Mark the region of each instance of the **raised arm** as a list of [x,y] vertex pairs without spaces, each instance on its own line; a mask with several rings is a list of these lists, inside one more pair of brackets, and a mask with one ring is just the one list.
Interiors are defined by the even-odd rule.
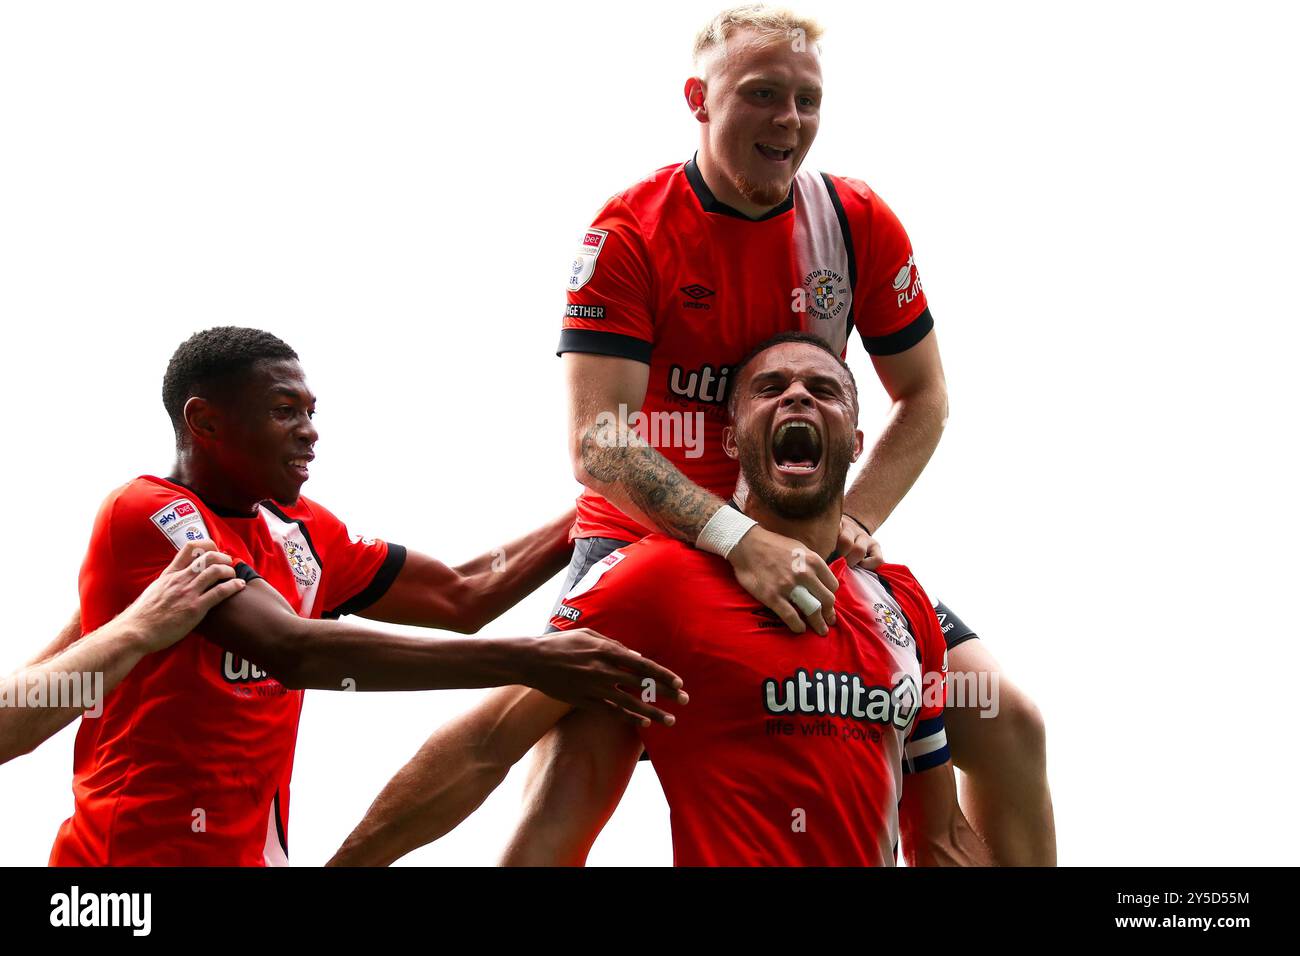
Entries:
[[655,680],[671,701],[682,683],[676,675],[618,643],[584,628],[542,638],[438,638],[387,633],[342,620],[309,620],[298,617],[280,595],[261,579],[252,581],[243,592],[216,608],[204,622],[203,635],[218,645],[257,664],[287,687],[369,691],[488,687],[523,684],[580,707],[624,715],[638,722],[653,719],[671,723],[669,715],[620,688],[620,684],[637,689],[644,678]]
[[873,532],[879,529],[921,474],[937,446],[946,422],[948,411],[947,389],[935,333],[931,330],[920,342],[899,354],[871,356],[876,373],[892,401],[889,417],[877,440],[865,455],[865,462],[845,497],[844,511]]
[[963,815],[957,800],[954,771],[951,761],[946,761],[935,768],[906,775],[900,807],[900,834],[904,856],[909,866],[996,866],[991,852]]
[[[633,359],[568,351],[564,356],[570,409],[570,447],[575,477],[638,521],[694,545],[708,522],[727,503],[693,482],[636,433],[619,427],[621,408],[629,414],[642,408],[648,383],[649,366]],[[802,583],[827,610],[809,615],[808,621],[818,633],[826,634],[828,621],[833,622],[834,592],[839,584],[819,556],[809,553],[797,542],[754,525],[725,556],[733,566],[738,582],[757,599],[776,613],[796,634],[807,630],[802,613],[788,600],[792,588]]]
[[526,597],[565,567],[571,554],[567,535],[575,517],[572,510],[529,534],[454,568],[426,555],[409,550],[400,572],[382,597],[359,614],[365,618],[397,624],[409,624],[443,629],[472,634]]
[[508,687],[492,694],[472,710],[440,727],[384,788],[327,866],[386,866],[415,849],[443,836],[473,812],[504,778],[511,766],[527,752],[551,726],[569,711],[570,707],[528,687]]

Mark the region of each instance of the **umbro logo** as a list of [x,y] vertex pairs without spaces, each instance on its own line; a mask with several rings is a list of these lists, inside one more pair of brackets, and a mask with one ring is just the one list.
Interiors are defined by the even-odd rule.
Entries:
[[697,309],[711,309],[710,304],[699,301],[715,295],[715,291],[697,283],[693,283],[682,287],[679,290],[693,301],[685,301],[681,304],[686,308]]

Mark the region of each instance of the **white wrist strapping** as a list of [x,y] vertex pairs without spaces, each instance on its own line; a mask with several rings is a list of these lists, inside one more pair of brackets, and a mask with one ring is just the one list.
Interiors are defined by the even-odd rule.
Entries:
[[697,548],[726,558],[740,540],[757,522],[730,506],[723,506],[714,513],[701,531],[696,541]]

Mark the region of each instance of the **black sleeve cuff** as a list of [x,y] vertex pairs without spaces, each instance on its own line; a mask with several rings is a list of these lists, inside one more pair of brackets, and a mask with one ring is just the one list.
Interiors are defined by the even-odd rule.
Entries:
[[863,335],[862,339],[867,352],[872,355],[894,355],[905,351],[917,344],[928,335],[935,325],[928,306],[916,319],[902,329],[887,335],[875,337]]
[[242,562],[238,562],[234,564],[235,577],[249,584],[254,580],[260,579],[262,576],[246,563]]
[[594,330],[566,329],[562,333],[556,355],[561,355],[567,352],[573,352],[604,355],[631,359],[647,364],[651,363],[652,343],[624,334]]
[[397,544],[389,543],[385,559],[367,586],[360,592],[335,609],[325,611],[321,616],[326,619],[336,619],[344,615],[358,613],[379,600],[389,589],[404,565],[407,554],[406,547]]

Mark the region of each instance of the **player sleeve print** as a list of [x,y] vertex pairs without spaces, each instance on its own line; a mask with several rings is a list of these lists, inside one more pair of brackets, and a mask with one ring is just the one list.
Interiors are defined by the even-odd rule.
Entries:
[[583,232],[571,263],[567,280],[567,301],[557,354],[576,352],[616,356],[649,363],[654,339],[651,305],[651,273],[648,256],[639,225],[624,200],[616,195],[605,205],[590,228]]

